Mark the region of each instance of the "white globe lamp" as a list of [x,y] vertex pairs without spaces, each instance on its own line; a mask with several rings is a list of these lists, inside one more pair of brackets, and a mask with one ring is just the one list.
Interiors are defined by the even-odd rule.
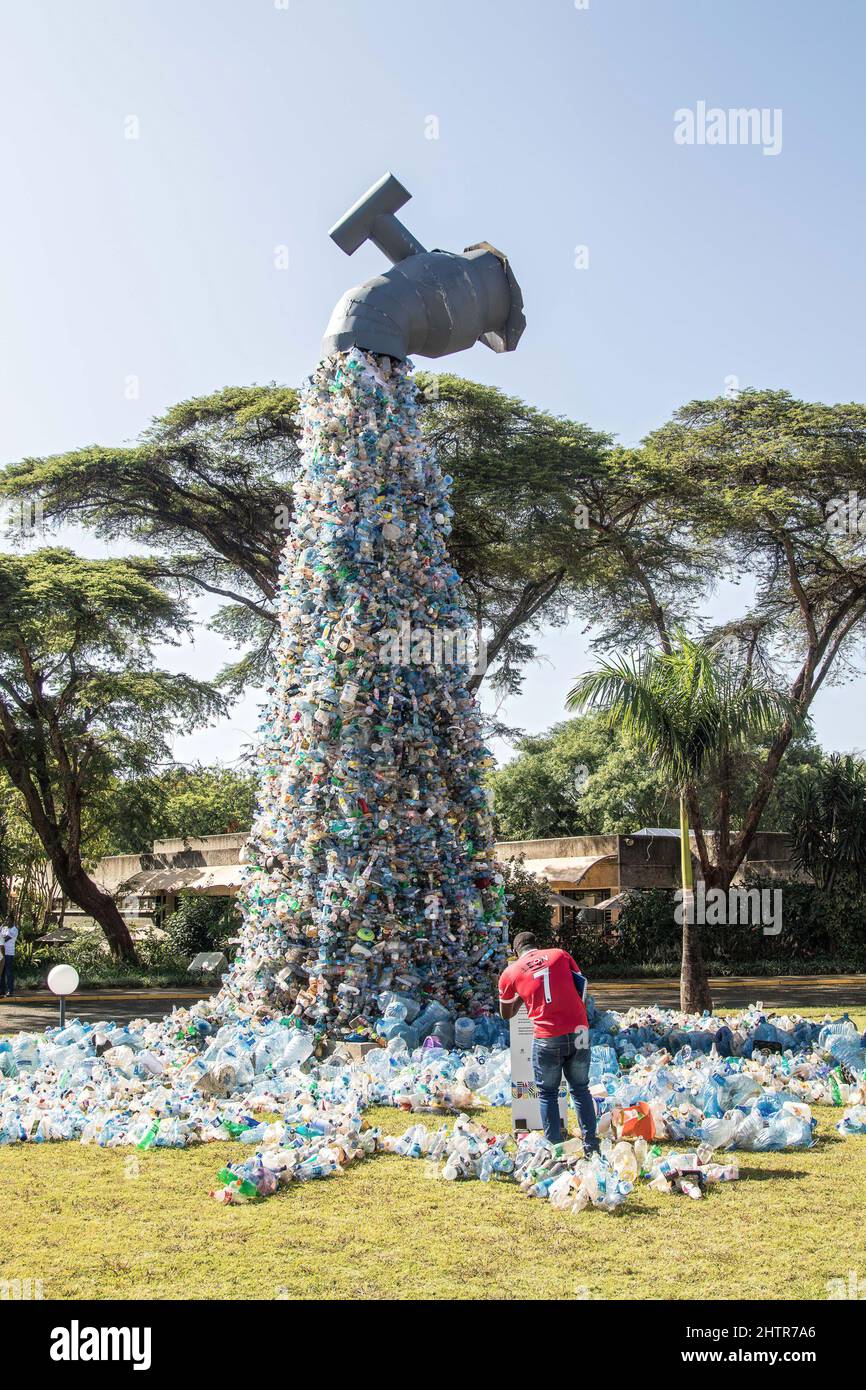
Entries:
[[60,1005],[60,1026],[63,1027],[65,1022],[65,1010],[66,998],[75,992],[79,984],[79,976],[75,968],[67,964],[59,964],[51,968],[47,977],[47,983],[50,990],[59,997]]

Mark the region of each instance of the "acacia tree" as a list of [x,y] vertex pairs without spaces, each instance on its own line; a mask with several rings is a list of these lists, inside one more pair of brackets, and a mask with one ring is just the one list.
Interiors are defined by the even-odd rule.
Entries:
[[[131,539],[149,551],[149,573],[156,584],[174,583],[180,593],[206,592],[225,600],[211,625],[245,653],[223,673],[223,684],[232,692],[267,675],[270,645],[275,630],[279,559],[292,513],[291,483],[299,466],[298,393],[272,385],[224,390],[174,406],[131,447],[94,446],[10,465],[0,477],[0,496],[41,498],[48,524],[82,523],[106,540]],[[602,471],[608,438],[578,424],[541,412],[495,389],[450,376],[418,373],[422,427],[438,451],[443,469],[453,474],[455,518],[449,548],[478,624],[492,634],[487,644],[488,664],[505,690],[519,688],[521,668],[534,653],[530,635],[535,624],[563,621],[588,570],[574,561],[575,548],[587,547],[587,534],[575,526],[575,510],[587,481]]]
[[[866,406],[803,403],[784,392],[758,391],[688,404],[638,449],[613,449],[606,437],[458,377],[420,375],[423,426],[455,481],[451,550],[479,622],[490,630],[491,679],[508,691],[519,689],[521,668],[533,655],[532,628],[579,612],[600,648],[622,649],[652,640],[669,652],[673,628],[683,623],[712,640],[726,639],[738,663],[788,691],[797,715],[775,732],[759,758],[740,759],[742,804],[732,809],[731,873],[743,863],[775,791],[784,759],[822,684],[853,669],[866,627]],[[297,395],[282,386],[229,389],[175,406],[132,448],[96,447],[11,465],[0,478],[0,495],[41,497],[49,520],[81,522],[108,538],[131,537],[148,547],[153,582],[177,584],[179,592],[210,591],[226,600],[213,625],[246,652],[224,675],[229,691],[265,675],[274,625],[279,555],[291,509],[289,483],[298,465]],[[743,580],[755,591],[743,616],[720,627],[701,618],[701,607],[719,579]],[[690,823],[700,831],[704,809],[690,798]]]
[[176,728],[198,723],[222,709],[222,701],[210,687],[189,677],[155,669],[152,660],[153,643],[177,641],[189,624],[184,608],[142,574],[139,562],[119,559],[88,560],[60,547],[23,555],[0,555],[0,765],[19,794],[62,892],[102,927],[114,955],[134,960],[133,941],[113,899],[89,876],[85,864],[88,813],[110,779],[122,770],[143,771],[169,753],[168,740]]
[[[419,373],[422,430],[435,450],[442,470],[452,476],[454,516],[448,551],[461,579],[477,623],[490,631],[486,654],[492,683],[507,694],[520,690],[522,667],[536,655],[531,635],[542,620],[551,626],[565,622],[587,584],[591,566],[579,563],[579,554],[588,558],[589,534],[577,512],[590,481],[605,475],[610,439],[579,423],[543,412],[497,390],[453,375]],[[485,675],[480,671],[469,684],[476,691]]]
[[[688,526],[694,547],[709,559],[718,578],[754,579],[753,606],[739,619],[707,632],[713,641],[723,641],[744,676],[763,675],[774,687],[787,689],[791,714],[782,720],[750,782],[748,803],[735,829],[721,886],[726,886],[747,855],[775,787],[782,762],[823,683],[856,671],[866,633],[866,529],[858,499],[866,499],[866,406],[857,403],[830,405],[798,401],[783,391],[745,391],[735,397],[691,402],[645,442],[649,466],[658,478],[669,477],[670,527]],[[710,881],[716,875],[703,838],[698,841],[702,871]],[[688,805],[694,829],[701,829],[699,809],[692,798]],[[669,649],[669,631],[655,623],[661,647]]]
[[578,611],[592,633],[592,648],[603,651],[633,646],[653,638],[668,649],[671,630],[690,621],[718,574],[717,556],[695,544],[695,516],[687,504],[692,500],[689,486],[666,461],[658,459],[651,449],[612,448],[577,480],[575,518],[581,541],[570,553],[578,595]]
[[262,679],[275,626],[279,558],[291,509],[291,483],[299,464],[298,395],[293,389],[273,386],[223,389],[211,395],[180,402],[155,421],[136,444],[120,446],[94,445],[40,459],[31,458],[7,467],[0,478],[0,496],[42,499],[47,525],[82,524],[107,541],[130,540],[148,552],[148,573],[157,586],[171,585],[179,596],[209,594],[225,601],[212,625],[247,649],[240,661],[226,671],[226,685],[238,689],[248,680]]

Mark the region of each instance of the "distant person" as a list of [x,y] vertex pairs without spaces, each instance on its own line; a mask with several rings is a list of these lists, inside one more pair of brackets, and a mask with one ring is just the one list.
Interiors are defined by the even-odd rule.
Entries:
[[3,955],[3,971],[0,980],[0,994],[11,997],[14,992],[14,967],[15,951],[18,934],[18,928],[12,922],[7,922],[0,927],[0,945]]
[[558,948],[539,948],[535,935],[525,932],[517,935],[512,946],[517,957],[503,972],[499,981],[499,1009],[503,1019],[510,1019],[524,1003],[534,1028],[532,1060],[545,1138],[552,1143],[560,1142],[559,1088],[564,1074],[576,1108],[585,1147],[590,1152],[598,1152],[595,1105],[589,1089],[590,1050],[588,1020],[584,1002],[587,982],[572,957]]

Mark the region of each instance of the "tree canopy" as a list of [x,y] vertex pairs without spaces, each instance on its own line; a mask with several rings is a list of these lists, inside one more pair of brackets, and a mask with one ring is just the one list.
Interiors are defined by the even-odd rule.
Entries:
[[[451,374],[418,373],[424,430],[454,482],[453,558],[478,621],[489,635],[492,677],[507,693],[519,689],[522,668],[534,655],[534,628],[578,614],[598,650],[626,652],[651,643],[669,653],[678,626],[713,646],[724,644],[734,666],[788,696],[791,713],[771,736],[731,750],[731,822],[744,855],[760,824],[770,824],[781,767],[797,753],[798,733],[823,683],[851,678],[861,667],[866,609],[866,505],[866,405],[806,403],[783,391],[754,390],[686,405],[636,448],[617,448],[606,435]],[[291,484],[299,464],[298,394],[289,387],[270,385],[227,389],[173,406],[133,446],[97,446],[13,464],[1,475],[0,494],[41,498],[49,523],[80,522],[107,539],[131,539],[149,552],[137,565],[138,576],[178,603],[204,591],[224,601],[212,624],[243,653],[223,674],[228,693],[266,675],[274,626],[279,556],[291,511]],[[525,810],[508,812],[509,824],[550,827],[575,821],[573,797],[534,762],[535,800],[550,794],[549,807],[532,806],[528,762],[499,782],[500,793],[512,778]],[[649,770],[624,747],[619,750],[623,821],[671,819],[663,799],[653,817]],[[748,596],[740,616],[720,624],[709,616],[719,582],[741,583]],[[618,810],[605,791],[593,805],[595,764],[579,804],[596,818],[590,829],[617,823]],[[715,829],[699,789],[697,811]]]
[[[824,681],[844,680],[860,668],[866,620],[866,527],[861,526],[857,498],[866,496],[866,406],[855,403],[830,405],[797,401],[788,392],[747,390],[735,396],[690,403],[647,439],[645,452],[660,476],[668,475],[671,526],[688,526],[696,552],[712,557],[717,578],[753,579],[754,598],[744,615],[723,625],[707,625],[709,637],[726,640],[729,654],[743,670],[763,672],[774,686],[787,689],[794,715],[781,723],[752,784],[750,802],[743,824],[743,840],[748,843],[762,820],[783,756]],[[664,646],[670,638],[659,626],[658,635]]]
[[83,868],[88,816],[109,779],[121,772],[143,772],[170,755],[171,735],[178,729],[200,724],[223,707],[222,699],[204,682],[154,668],[152,654],[154,643],[177,641],[190,625],[185,609],[167,593],[153,584],[135,561],[85,558],[57,547],[21,555],[0,555],[0,765],[21,797],[62,891],[101,924],[116,954],[132,955],[131,937],[111,898],[100,890]]
[[[645,826],[674,827],[678,824],[677,798],[667,781],[647,757],[642,744],[619,727],[612,729],[599,714],[587,714],[558,723],[545,733],[519,739],[516,756],[491,775],[496,830],[499,839],[550,838],[607,833],[630,834]],[[767,830],[788,831],[791,823],[790,805],[797,788],[821,760],[821,750],[807,730],[790,745],[762,823]],[[751,784],[766,754],[766,744],[756,741],[732,755],[731,824],[739,827],[748,808]],[[697,790],[702,822],[712,827],[719,793],[718,779],[710,771]]]
[[[148,572],[156,584],[173,583],[179,595],[205,591],[225,600],[212,625],[245,652],[224,671],[224,683],[231,692],[264,677],[275,624],[279,558],[291,516],[291,484],[299,465],[298,393],[287,387],[229,388],[173,406],[133,446],[92,446],[49,457],[24,459],[3,471],[0,495],[41,497],[48,524],[78,522],[107,539],[131,539],[149,550]],[[609,439],[588,427],[542,412],[495,389],[450,376],[418,373],[422,427],[454,481],[455,522],[449,545],[475,617],[489,633],[488,660],[498,681],[508,690],[519,687],[521,666],[535,653],[530,635],[538,621],[563,621],[586,572],[574,559],[575,547],[585,546],[588,533],[575,526],[575,511],[591,479],[602,478]]]
[[229,767],[196,764],[191,767],[175,766],[144,776],[113,778],[100,799],[100,849],[105,854],[139,853],[155,840],[175,837],[190,838],[248,831],[252,823],[256,797],[256,780],[254,774]]

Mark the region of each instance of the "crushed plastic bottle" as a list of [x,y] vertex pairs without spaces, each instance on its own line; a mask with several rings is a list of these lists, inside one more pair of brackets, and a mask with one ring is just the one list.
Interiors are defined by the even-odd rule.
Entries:
[[837,1125],[837,1129],[844,1135],[866,1135],[866,1104],[860,1104],[851,1107],[846,1111],[842,1119]]

